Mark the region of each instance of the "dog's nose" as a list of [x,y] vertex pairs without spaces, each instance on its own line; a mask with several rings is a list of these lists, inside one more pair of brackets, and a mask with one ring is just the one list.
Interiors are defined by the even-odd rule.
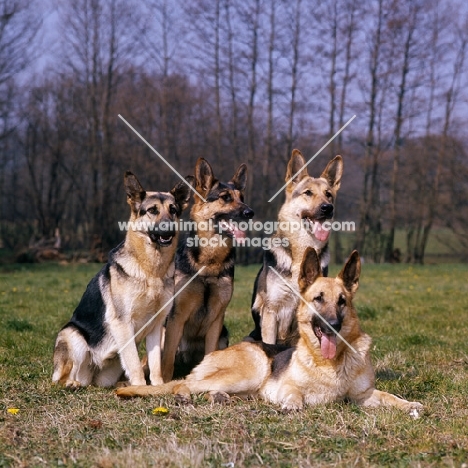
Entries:
[[242,214],[244,218],[250,219],[253,218],[254,214],[253,210],[249,209],[251,208],[246,208],[243,212]]
[[333,206],[332,204],[325,204],[325,203],[320,206],[320,211],[322,215],[327,216],[332,216],[334,207]]

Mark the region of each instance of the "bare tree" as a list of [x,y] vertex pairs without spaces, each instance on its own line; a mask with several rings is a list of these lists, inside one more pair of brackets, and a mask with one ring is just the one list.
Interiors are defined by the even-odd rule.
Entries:
[[132,28],[131,13],[137,6],[121,0],[112,0],[108,2],[101,0],[80,0],[63,2],[59,6],[59,12],[63,29],[63,55],[67,70],[72,72],[77,82],[86,89],[86,100],[75,103],[77,112],[81,113],[82,123],[87,129],[86,141],[82,149],[90,168],[92,213],[89,221],[92,227],[91,231],[96,241],[107,243],[106,239],[111,211],[107,203],[112,203],[115,186],[112,182],[121,175],[116,172],[113,136],[117,121],[116,114],[112,112],[118,84],[118,71],[129,58],[134,47],[134,32]]
[[290,49],[292,54],[290,74],[290,83],[289,94],[290,104],[289,109],[286,139],[287,143],[286,153],[287,157],[291,154],[294,136],[294,123],[296,115],[297,100],[297,92],[299,76],[300,52],[302,48],[301,39],[303,13],[301,6],[302,0],[296,0],[291,6],[291,28]]
[[441,181],[444,167],[449,166],[446,161],[447,155],[454,154],[451,150],[451,143],[450,132],[453,122],[453,115],[463,85],[467,85],[460,80],[465,72],[465,63],[467,51],[468,36],[466,28],[468,24],[468,20],[465,18],[464,22],[453,30],[453,42],[456,46],[456,52],[453,60],[451,73],[448,78],[448,85],[444,93],[444,114],[440,145],[438,149],[438,154],[434,177],[432,185],[431,196],[429,200],[427,217],[423,224],[423,228],[419,244],[417,248],[419,262],[423,263],[426,249],[430,233],[434,222],[441,196]]
[[234,28],[232,18],[232,11],[233,9],[231,0],[225,0],[224,5],[226,26],[227,42],[227,51],[226,51],[228,66],[228,85],[230,97],[231,114],[228,139],[231,141],[234,157],[237,163],[240,157],[239,124],[239,108],[237,88],[238,84],[238,77],[236,62],[239,59],[235,52],[234,33]]
[[[335,134],[337,129],[344,125],[345,112],[347,105],[348,90],[353,78],[351,70],[351,64],[354,52],[356,33],[357,0],[330,0],[323,4],[323,9],[318,12],[322,26],[322,36],[323,40],[322,49],[326,58],[324,67],[328,72],[328,96],[330,104],[328,111],[328,137],[331,138]],[[343,256],[340,233],[336,232],[333,237],[334,246],[333,253],[335,263],[343,263]],[[332,141],[329,146],[330,157],[334,157],[337,154],[343,154],[343,135],[341,132],[337,139]]]
[[[393,153],[393,164],[389,195],[390,205],[389,233],[387,239],[384,255],[385,261],[390,262],[392,259],[397,218],[397,184],[399,173],[404,123],[405,117],[405,107],[407,99],[409,86],[415,87],[415,83],[407,83],[412,70],[423,57],[423,50],[414,51],[418,46],[418,40],[425,44],[422,27],[422,7],[415,1],[401,3],[396,0],[393,11],[397,12],[389,22],[390,34],[394,34],[393,46],[393,54],[397,48],[400,57],[400,77],[398,86],[395,125],[393,135],[394,148]],[[401,41],[401,52],[398,50]]]
[[61,82],[55,84],[47,80],[43,85],[31,89],[29,100],[22,112],[25,125],[25,137],[23,141],[23,153],[25,157],[28,177],[27,192],[30,201],[35,210],[35,215],[39,223],[37,235],[48,240],[53,237],[63,218],[70,203],[68,197],[73,186],[73,180],[68,177],[68,173],[71,168],[67,161],[67,145],[70,122],[69,114],[71,107],[67,100],[66,89]]
[[[7,207],[3,202],[6,191],[6,181],[7,173],[4,169],[11,160],[16,159],[11,142],[7,138],[18,123],[15,113],[15,109],[21,96],[18,86],[14,79],[21,72],[25,71],[31,64],[35,56],[39,54],[39,48],[40,44],[39,37],[42,20],[41,16],[37,14],[37,6],[35,2],[23,0],[0,0],[0,166],[2,170],[0,170],[0,220],[4,219],[4,211]],[[4,238],[3,223],[0,223],[0,244]],[[12,200],[13,205],[17,202]]]
[[[222,82],[224,70],[222,59],[221,41],[223,32],[221,25],[222,19],[222,0],[211,1],[207,0],[198,0],[194,2],[187,2],[184,6],[185,17],[190,29],[187,41],[190,48],[188,52],[193,58],[193,68],[200,82],[207,83],[211,88],[212,95],[208,104],[214,102],[214,115],[215,129],[207,128],[207,134],[209,141],[214,143],[215,156],[219,159],[222,155],[222,145],[224,128],[222,106]],[[208,135],[213,130],[214,135]]]
[[369,95],[367,104],[368,108],[368,116],[367,133],[365,142],[364,173],[363,189],[360,204],[360,218],[355,245],[356,249],[363,253],[366,238],[369,234],[375,236],[380,233],[380,216],[378,212],[378,204],[380,196],[379,189],[378,173],[379,151],[376,144],[375,134],[378,116],[378,100],[381,89],[380,85],[383,49],[383,40],[384,16],[385,12],[383,0],[377,0],[375,16],[375,26],[369,33],[369,58],[368,62],[370,87],[368,91]]
[[147,71],[155,73],[158,77],[155,87],[160,93],[158,110],[159,114],[157,119],[160,124],[157,129],[158,139],[161,144],[159,150],[164,155],[170,155],[177,161],[178,154],[173,142],[169,137],[171,124],[169,114],[169,104],[167,99],[172,93],[170,87],[173,82],[169,76],[178,72],[179,65],[184,59],[183,51],[186,34],[182,21],[183,16],[179,2],[169,2],[169,0],[145,0],[143,12],[146,18],[141,28],[140,41],[142,48],[142,55],[150,60],[144,64]]
[[274,86],[275,64],[274,55],[276,50],[277,30],[277,4],[275,0],[270,0],[269,9],[269,19],[268,23],[269,29],[268,43],[267,74],[267,87],[266,91],[267,101],[267,126],[264,144],[262,171],[263,184],[262,197],[262,205],[266,207],[265,219],[271,215],[267,199],[270,187],[270,165],[273,158],[274,102]]
[[[245,48],[246,51],[245,56],[246,63],[248,70],[247,80],[248,84],[247,118],[248,150],[247,160],[250,167],[253,167],[255,163],[256,147],[256,134],[254,114],[255,114],[257,91],[258,93],[258,77],[260,36],[260,17],[262,10],[262,4],[261,0],[251,0],[240,7],[239,14],[248,32],[248,43]],[[251,194],[254,180],[251,176],[248,181],[247,193]]]

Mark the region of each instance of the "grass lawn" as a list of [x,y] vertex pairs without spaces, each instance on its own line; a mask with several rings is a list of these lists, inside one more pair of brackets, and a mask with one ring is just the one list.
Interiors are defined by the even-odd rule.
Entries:
[[[53,343],[58,330],[69,318],[88,282],[100,265],[59,266],[55,265],[6,266],[0,268],[0,320],[2,331],[0,338],[0,466],[70,466],[127,467],[153,466],[160,467],[326,466],[459,466],[468,461],[468,265],[432,265],[421,267],[402,265],[365,265],[356,302],[363,329],[373,337],[374,346],[372,354],[378,377],[377,387],[425,405],[426,412],[417,421],[395,409],[362,409],[352,404],[337,403],[285,414],[276,406],[256,401],[235,401],[226,406],[208,404],[202,396],[195,398],[194,405],[177,406],[172,396],[119,401],[111,390],[92,388],[71,392],[51,385]],[[234,344],[251,331],[250,298],[257,267],[237,267],[234,298],[229,307],[226,320]],[[161,405],[169,410],[166,415],[152,415],[152,410]],[[18,408],[18,414],[10,414],[7,409]]]

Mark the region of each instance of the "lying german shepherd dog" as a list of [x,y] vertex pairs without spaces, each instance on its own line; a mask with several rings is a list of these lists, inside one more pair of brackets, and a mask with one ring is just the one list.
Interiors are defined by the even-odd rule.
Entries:
[[[285,178],[287,182],[292,178],[285,191],[286,199],[278,214],[278,229],[273,237],[283,240],[277,243],[272,242],[272,249],[264,251],[264,261],[255,281],[252,302],[252,316],[256,327],[245,340],[262,341],[269,344],[292,346],[296,344],[299,337],[297,332],[296,313],[298,299],[282,281],[286,280],[294,289],[298,279],[299,269],[305,250],[310,247],[314,248],[318,255],[323,274],[327,275],[329,262],[328,241],[330,230],[324,227],[324,222],[333,219],[335,199],[340,186],[343,169],[343,162],[341,156],[337,156],[329,162],[319,178],[310,177],[305,166],[306,162],[300,152],[295,149],[288,164]],[[282,279],[275,274],[279,273]],[[288,241],[285,246],[284,239]]]
[[256,396],[290,410],[299,410],[305,405],[315,405],[347,399],[360,405],[369,407],[394,406],[407,411],[422,409],[422,404],[415,402],[410,402],[388,393],[376,390],[374,372],[370,359],[371,338],[361,330],[352,301],[358,287],[360,272],[360,261],[358,253],[354,251],[342,270],[335,279],[322,277],[320,261],[314,249],[308,248],[305,253],[298,275],[298,284],[301,298],[297,314],[300,337],[297,346],[281,352],[272,358],[269,352],[273,347],[265,344],[244,342],[206,356],[185,380],[173,381],[156,387],[146,386],[134,386],[118,389],[117,395],[124,397],[166,394],[172,392],[187,401],[193,393],[209,392],[213,401],[224,401],[234,394],[242,397]]
[[[162,362],[163,376],[164,382],[173,379],[175,362],[178,375],[186,375],[210,352],[227,347],[228,343],[227,331],[223,324],[226,309],[232,295],[234,274],[235,252],[233,240],[245,238],[245,233],[237,228],[237,222],[251,219],[255,214],[244,202],[243,193],[245,189],[247,173],[245,164],[240,165],[230,182],[222,183],[215,178],[211,167],[205,159],[201,158],[196,162],[195,177],[188,177],[200,196],[194,195],[195,200],[190,213],[190,220],[194,228],[182,238],[177,251],[175,279],[177,292],[190,281],[191,282],[175,299],[173,308],[168,316]],[[191,281],[196,273],[200,274]]]
[[92,384],[106,387],[115,385],[124,372],[130,383],[136,385],[145,385],[145,379],[138,353],[138,347],[141,341],[146,338],[151,384],[156,385],[162,383],[161,368],[161,340],[164,321],[172,305],[171,298],[174,293],[174,259],[178,234],[171,223],[178,222],[181,212],[188,204],[190,197],[190,187],[182,181],[169,192],[146,192],[132,173],[126,172],[124,182],[128,203],[131,207],[130,226],[124,242],[110,252],[108,262],[89,284],[71,319],[58,334],[55,344],[53,382],[63,384],[68,387],[86,386]]

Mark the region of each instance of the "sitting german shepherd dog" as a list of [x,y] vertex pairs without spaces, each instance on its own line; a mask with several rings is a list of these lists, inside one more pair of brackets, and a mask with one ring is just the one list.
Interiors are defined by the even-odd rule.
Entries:
[[193,393],[209,392],[212,400],[221,401],[229,399],[229,395],[256,396],[290,410],[300,410],[305,405],[315,405],[347,399],[366,407],[394,406],[407,411],[422,409],[421,403],[407,401],[391,394],[375,389],[375,375],[370,359],[371,338],[361,330],[352,301],[359,285],[360,261],[358,253],[354,251],[336,278],[327,278],[322,276],[320,261],[314,249],[308,248],[299,269],[298,282],[301,299],[297,313],[297,318],[300,337],[297,346],[281,352],[272,358],[270,352],[274,347],[260,342],[254,343],[244,342],[206,356],[185,380],[174,381],[156,387],[146,386],[127,387],[117,390],[117,395],[124,397],[166,394],[173,391],[182,401],[189,400]]
[[323,222],[332,220],[334,213],[334,203],[340,186],[343,169],[343,162],[341,156],[337,156],[329,162],[319,178],[314,178],[308,175],[305,160],[301,153],[295,148],[288,164],[285,178],[286,182],[293,178],[285,190],[286,199],[278,214],[279,228],[273,237],[288,240],[287,246],[280,242],[264,252],[264,261],[255,281],[252,302],[252,316],[256,327],[245,340],[262,341],[269,344],[292,346],[297,343],[298,337],[295,315],[298,304],[298,299],[276,274],[278,274],[292,286],[296,286],[300,266],[305,250],[310,247],[314,248],[318,255],[323,274],[327,275],[329,262],[328,241],[330,230],[323,228]]
[[182,181],[169,192],[146,192],[131,172],[126,172],[124,182],[128,203],[131,208],[130,226],[124,242],[110,252],[108,262],[89,284],[71,319],[58,334],[55,344],[53,382],[63,384],[68,387],[78,387],[93,384],[106,387],[115,385],[124,371],[131,384],[142,385],[146,383],[138,352],[138,345],[146,337],[151,383],[155,385],[162,383],[161,368],[161,340],[164,321],[171,307],[171,298],[174,293],[174,259],[178,234],[173,228],[167,229],[170,223],[178,222],[181,212],[188,204],[190,197],[190,187]]
[[216,350],[225,348],[228,344],[227,330],[223,325],[226,308],[232,296],[233,288],[235,251],[232,240],[245,238],[245,233],[237,228],[236,222],[248,220],[254,216],[254,212],[244,203],[243,194],[246,184],[247,170],[245,164],[240,165],[232,179],[226,184],[215,179],[211,166],[205,159],[201,158],[196,162],[195,177],[187,177],[192,183],[200,196],[194,195],[195,200],[190,213],[190,221],[195,225],[192,231],[182,239],[177,250],[175,280],[177,292],[197,273],[201,273],[175,298],[174,305],[167,319],[162,364],[164,382],[173,379],[175,362],[178,375],[186,375],[202,360],[204,355]]

